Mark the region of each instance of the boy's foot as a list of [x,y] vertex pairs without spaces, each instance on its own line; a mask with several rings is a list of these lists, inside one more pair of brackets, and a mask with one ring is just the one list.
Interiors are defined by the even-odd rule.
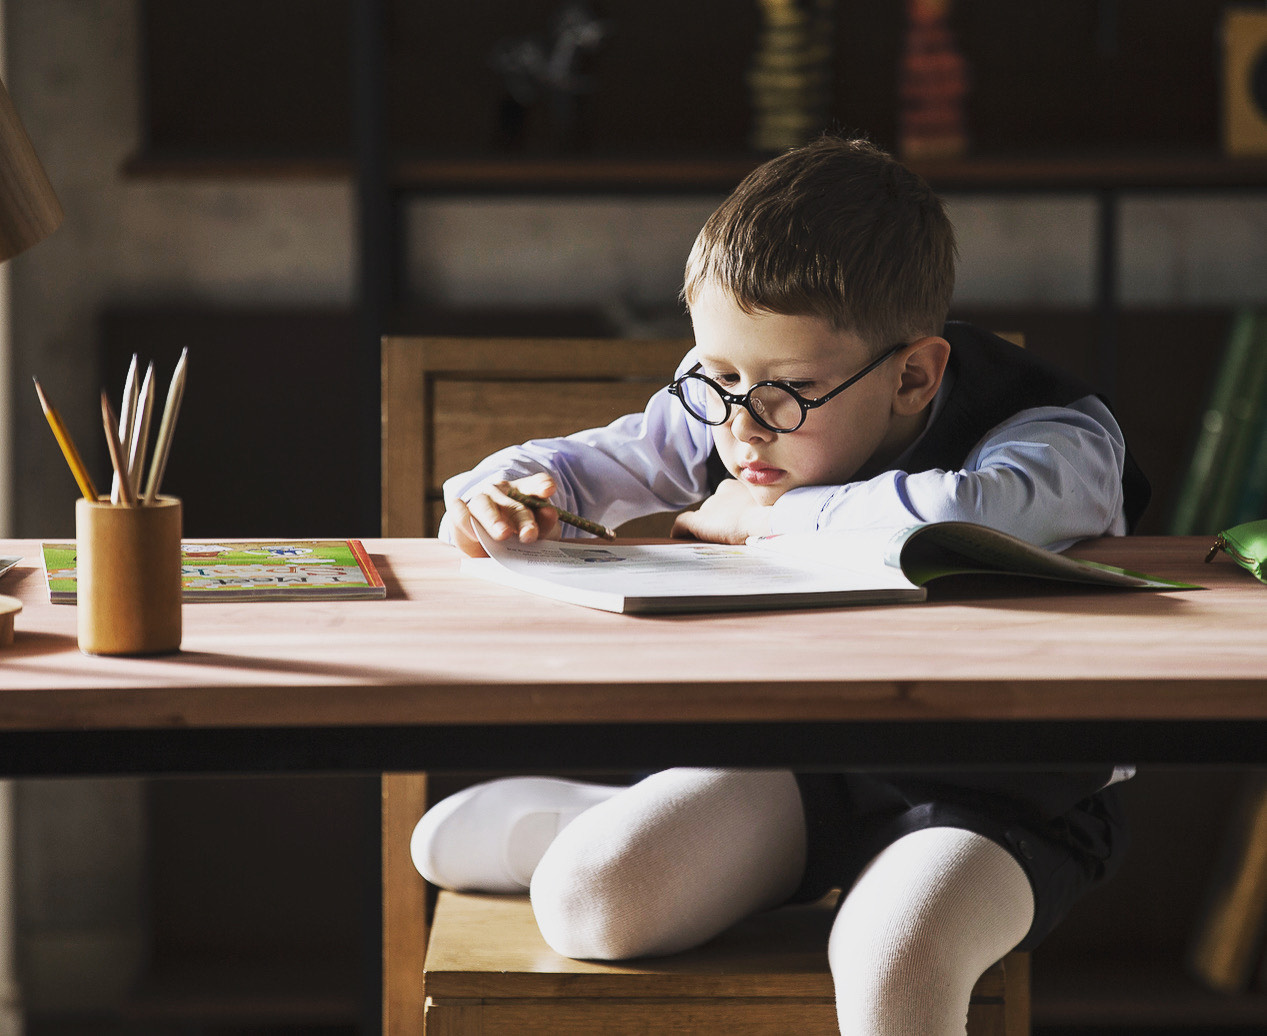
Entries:
[[585,810],[608,799],[624,788],[543,777],[516,777],[495,780],[472,786],[437,803],[418,821],[411,839],[411,855],[415,866],[426,880],[445,889],[494,893],[527,893],[536,865],[555,836]]

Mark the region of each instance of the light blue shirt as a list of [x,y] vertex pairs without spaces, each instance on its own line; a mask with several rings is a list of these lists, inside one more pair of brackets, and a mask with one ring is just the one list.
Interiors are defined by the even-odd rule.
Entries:
[[[895,461],[894,469],[870,479],[837,486],[811,486],[790,490],[772,508],[772,532],[836,531],[875,526],[896,528],[915,523],[954,520],[971,521],[997,528],[1040,546],[1058,551],[1083,538],[1126,533],[1122,480],[1125,452],[1124,435],[1107,407],[1093,395],[1064,406],[1023,410],[988,432],[970,452],[960,470],[907,472],[901,466],[916,444]],[[513,479],[544,471],[552,475],[558,488],[551,502],[613,528],[637,516],[691,507],[709,496],[705,463],[713,447],[713,429],[689,416],[675,397],[660,389],[641,414],[626,415],[608,425],[558,438],[534,440],[496,452],[472,470],[447,480],[443,488],[446,505],[488,480]],[[948,376],[939,390],[927,427],[931,427],[952,386]],[[679,365],[679,375],[697,362],[693,349]],[[446,522],[441,524],[440,538],[452,540]],[[578,535],[577,530],[564,526],[564,535]]]

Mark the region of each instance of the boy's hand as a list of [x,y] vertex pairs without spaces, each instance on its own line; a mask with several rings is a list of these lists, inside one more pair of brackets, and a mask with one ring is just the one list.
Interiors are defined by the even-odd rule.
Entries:
[[670,533],[674,538],[689,538],[718,543],[743,543],[750,536],[768,535],[771,530],[771,508],[756,503],[746,486],[737,480],[729,478],[721,484],[713,495],[696,510],[679,514]]
[[523,493],[549,498],[557,487],[548,474],[539,473],[509,482],[501,481],[478,486],[467,501],[456,500],[448,515],[455,545],[470,557],[487,556],[474,529],[477,523],[495,540],[500,541],[516,536],[520,542],[531,542],[540,539],[559,539],[561,534],[557,513],[552,507],[534,510],[508,496],[505,491],[511,484]]

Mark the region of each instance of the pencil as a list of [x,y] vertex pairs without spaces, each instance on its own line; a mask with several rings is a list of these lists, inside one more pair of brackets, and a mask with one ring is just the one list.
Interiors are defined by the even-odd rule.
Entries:
[[33,378],[38,397],[45,416],[84,497],[95,502],[98,498],[96,489],[73,442],[58,413],[49,403],[37,379]]
[[[118,435],[121,444],[126,444],[131,442],[133,423],[135,419],[138,399],[138,387],[136,378],[138,358],[134,352],[126,377],[121,406]],[[113,476],[111,495],[112,502],[118,503],[120,499],[120,491],[121,473],[116,470]]]
[[119,496],[125,506],[135,506],[136,500],[130,479],[127,475],[123,453],[117,430],[118,422],[109,401],[107,393],[103,389],[101,396],[102,417],[108,449],[113,467],[118,479]]
[[181,355],[175,367],[161,418],[155,449],[143,498],[144,503],[149,504],[153,503],[157,495],[165,471],[175,426],[184,390],[187,349],[182,349]]
[[146,455],[153,407],[153,396],[152,387],[154,367],[152,361],[148,366],[141,386],[137,409],[134,418],[134,424],[131,442],[128,447],[126,470],[132,483],[133,496],[140,497],[139,486]]
[[547,499],[542,497],[523,493],[513,486],[507,486],[506,493],[514,500],[534,510],[544,507],[554,507],[560,521],[605,539],[616,539],[616,532],[600,524],[576,515],[553,504]]

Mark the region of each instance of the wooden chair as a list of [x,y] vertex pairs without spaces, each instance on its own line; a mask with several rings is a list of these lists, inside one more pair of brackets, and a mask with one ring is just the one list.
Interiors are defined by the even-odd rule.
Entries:
[[[434,535],[443,513],[441,486],[446,477],[469,469],[494,450],[532,438],[571,433],[642,409],[652,393],[667,382],[691,343],[687,340],[387,338],[382,345],[382,533],[394,537]],[[389,1036],[416,1036],[423,1030],[423,970],[428,927],[426,886],[409,858],[409,835],[428,804],[428,781],[425,773],[386,774],[382,781],[383,960],[383,1032]]]
[[[427,887],[409,857],[409,835],[428,804],[428,779],[425,773],[394,773],[382,777],[383,954],[383,1032],[389,1036],[486,1033],[548,1034],[696,1033],[836,1033],[825,954],[830,908],[821,905],[781,910],[761,915],[692,953],[656,960],[606,965],[560,958],[542,942],[526,900],[441,893],[429,928]],[[434,535],[443,511],[441,483],[502,446],[600,425],[622,414],[641,410],[650,394],[666,383],[691,342],[680,340],[610,340],[410,338],[385,338],[382,353],[382,511],[384,536]],[[970,1036],[1019,1036],[1029,1032],[1028,955],[1012,954],[984,976],[974,992]]]

